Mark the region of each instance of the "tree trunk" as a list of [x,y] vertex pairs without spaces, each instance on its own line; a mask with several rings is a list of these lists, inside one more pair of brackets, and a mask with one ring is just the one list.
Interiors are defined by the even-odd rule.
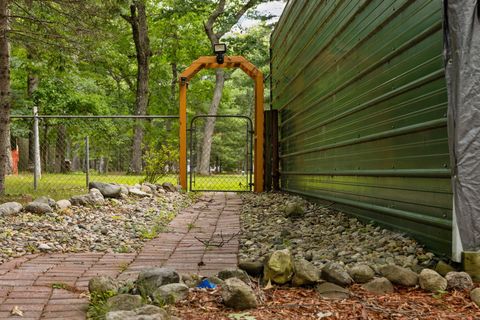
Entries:
[[[168,108],[167,113],[170,114],[171,110],[175,110],[177,106],[177,101],[176,96],[177,98],[176,89],[178,81],[178,74],[177,63],[175,62],[171,62],[172,79],[170,87],[170,96],[171,106]],[[172,127],[172,122],[167,120],[166,125],[166,131],[170,131]]]
[[[148,33],[148,29],[145,4],[145,1],[138,0],[133,2],[130,8],[131,13],[129,17],[123,17],[131,24],[133,38],[135,43],[137,63],[137,83],[135,109],[135,115],[146,115],[148,106],[149,90],[148,86],[149,74],[149,62],[151,53]],[[144,135],[143,120],[137,120],[135,124],[132,150],[131,169],[132,173],[140,173],[142,170],[142,146]]]
[[9,156],[7,152],[10,148],[9,141],[9,129],[11,100],[10,91],[10,73],[9,54],[8,25],[8,0],[0,0],[0,194],[5,194],[5,186],[6,166]]
[[[215,118],[213,117],[206,118],[201,153],[201,159],[199,165],[199,173],[202,175],[208,175],[210,172],[210,160],[212,140],[215,126]],[[208,115],[216,115],[222,96],[225,79],[224,69],[216,69],[216,81],[213,98],[209,110]]]
[[66,139],[66,129],[64,124],[59,124],[57,128],[56,150],[55,151],[55,172],[58,173],[66,173],[67,171],[67,162],[65,161],[66,157],[66,146],[67,148]]

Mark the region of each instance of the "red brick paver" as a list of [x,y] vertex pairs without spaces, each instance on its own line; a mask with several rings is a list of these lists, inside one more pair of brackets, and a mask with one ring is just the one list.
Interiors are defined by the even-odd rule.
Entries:
[[[85,319],[88,300],[85,295],[89,279],[97,275],[107,275],[121,280],[134,279],[140,270],[150,267],[169,266],[181,273],[197,273],[208,276],[214,274],[223,269],[237,265],[238,241],[238,233],[240,229],[239,212],[242,204],[240,199],[235,193],[209,193],[191,207],[185,210],[172,220],[166,232],[146,243],[143,249],[137,253],[91,253],[27,255],[0,265],[0,319],[20,319],[24,320],[53,319]],[[11,315],[11,311],[16,305],[23,313],[23,317]]]

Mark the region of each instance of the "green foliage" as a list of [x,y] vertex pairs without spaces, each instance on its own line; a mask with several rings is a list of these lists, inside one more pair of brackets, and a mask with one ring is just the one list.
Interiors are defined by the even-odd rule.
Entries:
[[173,146],[169,144],[163,144],[157,147],[153,142],[147,149],[144,155],[143,159],[145,163],[145,175],[144,182],[155,183],[159,181],[159,179],[164,177],[175,170],[172,169],[177,165],[178,158],[179,156],[178,152],[178,148]]
[[87,319],[98,320],[105,319],[106,313],[109,311],[107,305],[107,300],[111,297],[115,296],[117,292],[111,291],[106,291],[108,292],[98,293],[95,292],[90,294],[90,301],[87,313]]

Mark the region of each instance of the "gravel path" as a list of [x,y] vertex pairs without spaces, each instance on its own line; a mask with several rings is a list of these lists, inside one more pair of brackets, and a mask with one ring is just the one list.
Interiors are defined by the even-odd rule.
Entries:
[[181,208],[191,205],[193,199],[185,193],[169,192],[155,197],[142,198],[130,197],[120,200],[107,200],[103,205],[92,207],[72,207],[45,214],[34,214],[25,212],[0,218],[0,264],[13,258],[22,256],[29,253],[48,252],[116,252],[123,253],[136,251],[143,246],[144,242],[153,238],[160,232],[164,231],[170,221],[174,218]]
[[393,263],[401,266],[413,268],[432,266],[436,260],[433,253],[427,251],[414,240],[405,235],[391,231],[369,224],[364,224],[356,219],[334,210],[307,202],[299,197],[280,193],[268,194],[243,194],[244,205],[241,219],[243,232],[241,240],[240,259],[251,260],[258,260],[274,250],[289,248],[294,256],[301,257],[313,262],[313,264],[320,267],[332,260],[349,265],[353,265],[357,263],[366,263],[373,266]]

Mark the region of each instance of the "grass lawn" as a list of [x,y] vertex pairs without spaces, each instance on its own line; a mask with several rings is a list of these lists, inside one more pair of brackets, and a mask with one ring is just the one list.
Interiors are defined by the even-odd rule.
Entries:
[[213,174],[209,176],[202,176],[197,174],[194,178],[194,183],[192,183],[192,190],[216,190],[239,191],[250,191],[248,184],[246,175],[222,174]]
[[[22,202],[28,201],[32,198],[40,196],[47,195],[57,200],[68,198],[74,195],[82,194],[87,192],[85,173],[79,172],[66,174],[43,174],[38,184],[37,190],[33,190],[33,174],[29,173],[27,174],[11,175],[6,177],[6,194],[5,199],[10,200],[10,199]],[[145,176],[141,175],[99,174],[95,172],[90,172],[90,181],[133,185],[142,181]],[[161,179],[161,182],[167,182],[177,183],[177,178],[174,174]]]
[[[6,195],[0,198],[0,202],[15,201],[26,203],[39,196],[48,196],[56,200],[67,199],[74,195],[82,194],[87,192],[85,173],[79,172],[75,173],[61,174],[43,174],[38,184],[37,190],[33,190],[33,174],[29,173],[22,173],[18,175],[11,175],[6,177]],[[216,174],[218,175],[204,176],[196,175],[192,190],[216,190],[249,191],[246,175],[230,175]],[[90,181],[125,184],[132,185],[139,183],[143,180],[144,175],[99,174],[95,172],[90,172]],[[177,185],[177,175],[170,175],[160,179],[159,183],[170,182]]]

